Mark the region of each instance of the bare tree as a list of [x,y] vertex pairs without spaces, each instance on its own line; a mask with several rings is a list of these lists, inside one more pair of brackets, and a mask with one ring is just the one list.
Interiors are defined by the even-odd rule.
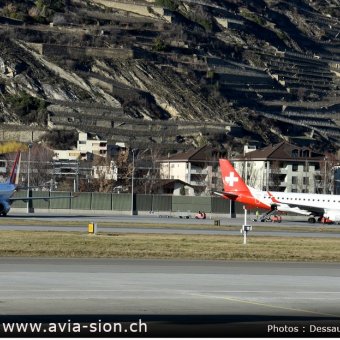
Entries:
[[[262,184],[260,183],[259,183],[258,179],[261,178],[262,172],[257,168],[256,167],[256,163],[251,161],[252,162],[248,162],[249,165],[247,171],[247,184],[252,187],[256,188],[258,186]],[[259,187],[258,187],[258,189],[263,189]],[[260,174],[261,172],[261,176]]]
[[49,182],[52,178],[53,174],[52,165],[53,151],[41,144],[33,143],[30,152],[30,160],[29,157],[29,151],[22,154],[22,159],[21,170],[24,175],[25,173],[25,179],[27,182],[28,176],[28,170],[30,174],[30,187],[40,187],[49,186]]
[[[139,191],[150,194],[153,193],[155,184],[159,181],[160,177],[160,171],[159,166],[157,162],[161,156],[161,149],[159,145],[154,145],[144,151],[143,151],[138,154],[137,173],[137,180]],[[141,166],[138,170],[138,165],[139,163]]]
[[116,164],[118,169],[118,179],[116,184],[119,186],[125,187],[129,187],[131,185],[132,169],[132,164],[129,164],[129,150],[123,150],[121,151],[120,151],[115,159]]
[[113,164],[112,163],[111,158],[107,157],[108,158],[97,156],[95,156],[92,163],[94,172],[96,172],[92,174],[92,191],[103,192],[112,192],[113,188],[117,181],[111,178],[113,170],[112,168]]
[[333,170],[335,166],[339,165],[339,161],[335,155],[331,153],[325,153],[325,157],[323,161],[320,161],[320,180],[322,184],[321,185],[323,188],[323,193],[328,194],[328,193],[332,193],[334,189],[334,179]]

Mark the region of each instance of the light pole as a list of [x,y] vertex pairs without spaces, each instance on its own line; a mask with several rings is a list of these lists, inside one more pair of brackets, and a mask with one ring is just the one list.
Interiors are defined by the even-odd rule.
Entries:
[[325,195],[327,192],[327,157],[325,157],[324,160],[324,191],[323,189]]
[[132,149],[132,177],[131,194],[131,215],[134,215],[134,155],[136,150],[134,149]]
[[[32,145],[30,142],[28,145],[28,155],[27,172],[27,197],[30,197],[30,157]],[[30,213],[30,201],[28,198],[27,203],[27,213]]]

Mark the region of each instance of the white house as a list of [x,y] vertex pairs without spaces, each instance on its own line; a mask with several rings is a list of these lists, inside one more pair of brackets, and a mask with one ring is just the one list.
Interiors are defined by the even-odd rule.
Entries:
[[97,179],[101,179],[103,178],[107,180],[113,180],[117,181],[118,177],[118,168],[115,163],[111,160],[110,165],[93,165],[92,168],[91,172],[92,178]]
[[191,187],[185,187],[185,195],[195,195],[210,194],[210,191],[220,188],[220,184],[219,182],[221,177],[218,165],[218,159],[223,156],[220,152],[208,146],[204,146],[200,148],[188,151],[189,152],[180,153],[158,160],[160,167],[160,178],[163,179],[175,180],[176,179],[186,183]]
[[80,158],[80,151],[76,150],[53,150],[54,154],[53,159],[56,160],[79,160]]

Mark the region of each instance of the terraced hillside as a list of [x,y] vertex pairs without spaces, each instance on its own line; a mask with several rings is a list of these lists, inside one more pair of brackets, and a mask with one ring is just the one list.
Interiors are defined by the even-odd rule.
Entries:
[[338,148],[340,141],[340,8],[337,0],[312,1],[250,0],[241,1],[235,0],[100,0],[16,1],[0,1],[0,118],[3,131],[22,130],[22,126],[36,126],[39,134],[28,134],[27,138],[43,139],[41,130],[64,129],[97,132],[112,143],[124,142],[133,147],[160,146],[166,150],[184,149],[191,145],[206,143],[235,146],[247,140],[256,140],[264,144],[284,139],[306,143],[317,148]]

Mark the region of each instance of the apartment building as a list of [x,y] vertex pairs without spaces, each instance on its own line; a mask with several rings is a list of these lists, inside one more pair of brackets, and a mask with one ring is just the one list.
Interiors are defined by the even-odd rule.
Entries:
[[88,154],[98,155],[99,156],[106,157],[107,155],[107,141],[105,140],[101,140],[98,135],[88,132],[80,132],[78,137],[77,146],[77,150],[80,151],[82,161],[83,160],[88,159]]
[[323,193],[329,177],[330,167],[327,170],[327,160],[323,154],[317,153],[309,148],[296,146],[287,142],[286,141],[260,149],[254,149],[246,146],[244,154],[232,159],[235,168],[244,179],[249,186],[262,190],[290,192],[317,193]]
[[176,179],[191,185],[186,187],[185,188],[185,195],[209,195],[211,190],[220,189],[221,185],[221,178],[218,164],[218,160],[220,157],[224,157],[224,154],[217,150],[208,146],[203,146],[201,148],[169,156],[165,158],[158,160],[160,169],[160,179]]

